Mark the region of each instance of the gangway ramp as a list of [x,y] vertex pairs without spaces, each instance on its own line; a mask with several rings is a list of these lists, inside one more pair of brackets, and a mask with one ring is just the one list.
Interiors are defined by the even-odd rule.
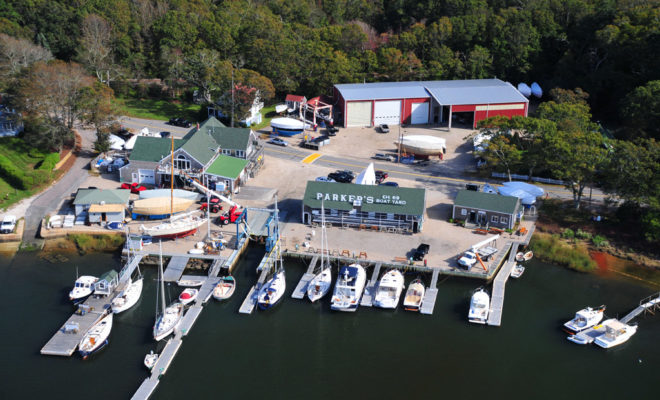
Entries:
[[292,298],[297,299],[303,299],[305,295],[309,283],[315,276],[314,271],[319,260],[319,256],[315,255],[311,261],[308,268],[306,273],[302,277],[292,294]]
[[493,326],[500,326],[502,317],[506,283],[510,275],[512,270],[516,264],[515,257],[518,247],[517,243],[512,246],[510,251],[508,260],[504,264],[495,278],[493,284],[493,288],[491,296],[491,305],[489,314],[487,324]]
[[429,315],[433,314],[435,304],[438,292],[437,285],[438,280],[439,276],[439,269],[435,269],[433,272],[430,285],[425,291],[424,299],[423,299],[420,311],[421,314]]
[[360,305],[368,307],[372,307],[373,299],[380,274],[380,270],[382,266],[382,263],[376,263],[374,267],[370,281],[368,281],[363,294]]
[[170,260],[163,274],[163,280],[166,282],[174,282],[178,281],[181,277],[184,271],[190,257],[184,256],[173,256]]

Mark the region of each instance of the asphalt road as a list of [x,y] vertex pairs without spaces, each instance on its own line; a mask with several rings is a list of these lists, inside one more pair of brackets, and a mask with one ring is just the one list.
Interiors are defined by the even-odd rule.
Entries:
[[144,127],[148,128],[150,132],[161,132],[165,131],[170,132],[176,138],[181,138],[193,128],[183,128],[167,124],[166,121],[144,119],[128,117],[125,116],[118,119],[123,127],[132,131],[135,133],[139,133]]

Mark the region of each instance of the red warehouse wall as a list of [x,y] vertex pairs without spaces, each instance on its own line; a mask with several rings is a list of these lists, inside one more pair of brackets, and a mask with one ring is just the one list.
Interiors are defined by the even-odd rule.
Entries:
[[[412,110],[412,104],[419,103],[426,103],[430,102],[430,98],[410,98],[408,99],[403,99],[403,111],[401,117],[401,123],[405,124],[409,124],[411,123],[410,119]],[[430,112],[430,106],[429,109]]]

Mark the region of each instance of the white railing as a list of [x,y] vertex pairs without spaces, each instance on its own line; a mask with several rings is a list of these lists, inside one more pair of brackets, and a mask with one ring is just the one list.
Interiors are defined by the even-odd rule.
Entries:
[[[554,179],[548,178],[532,177],[530,181],[550,184],[561,185],[565,185],[566,181]],[[527,175],[511,174],[511,178],[515,180],[527,181],[530,180],[529,176]],[[491,176],[495,178],[508,179],[508,175],[505,173],[492,172]]]

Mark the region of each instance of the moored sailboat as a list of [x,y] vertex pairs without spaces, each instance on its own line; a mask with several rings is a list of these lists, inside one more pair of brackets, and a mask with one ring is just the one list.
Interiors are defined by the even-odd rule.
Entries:
[[90,330],[84,335],[79,344],[79,351],[84,360],[90,355],[100,350],[108,344],[108,338],[112,329],[113,317],[113,313],[109,313],[90,328]]
[[[182,318],[184,310],[184,306],[181,302],[176,301],[168,306],[166,306],[163,275],[162,250],[162,243],[160,249],[159,272],[159,278],[160,304],[162,308],[162,312],[159,314],[157,313],[156,321],[153,327],[153,335],[155,340],[159,341],[172,333]],[[158,298],[157,300],[157,312],[158,310]]]
[[128,285],[118,296],[113,299],[111,304],[112,312],[116,314],[128,310],[136,304],[140,298],[143,286],[143,279],[140,275],[135,281],[131,281]]
[[328,252],[327,235],[325,221],[324,205],[322,200],[321,209],[321,216],[322,220],[321,233],[321,247],[320,272],[308,283],[307,290],[307,295],[310,301],[314,302],[320,299],[328,293],[332,283],[332,276]]

